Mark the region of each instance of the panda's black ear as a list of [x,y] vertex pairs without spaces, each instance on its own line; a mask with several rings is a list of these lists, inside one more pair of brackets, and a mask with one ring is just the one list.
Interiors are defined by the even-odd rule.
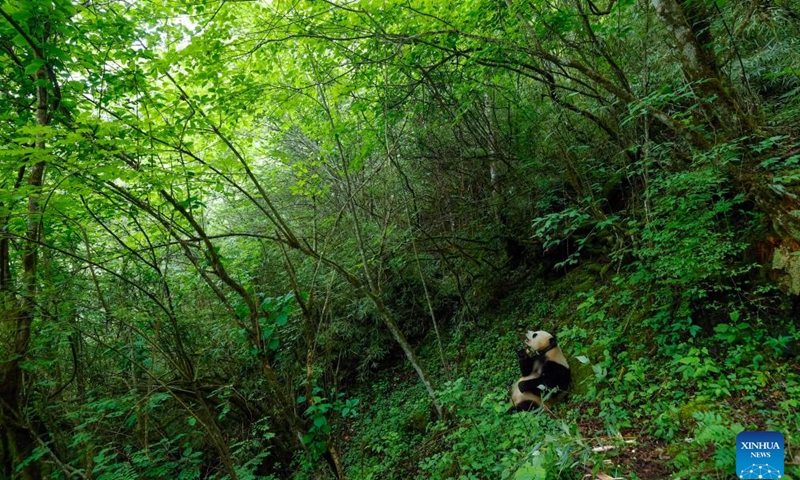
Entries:
[[550,345],[553,346],[557,345],[557,340],[554,334],[550,339],[549,342]]

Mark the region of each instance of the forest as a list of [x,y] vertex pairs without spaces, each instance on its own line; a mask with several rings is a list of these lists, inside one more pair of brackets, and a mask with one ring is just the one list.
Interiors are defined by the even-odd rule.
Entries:
[[[747,431],[780,431],[785,441],[783,480],[800,477],[800,2],[793,0],[20,0],[0,1],[0,479],[229,479],[438,479],[738,479],[736,436]],[[509,415],[510,388],[520,376],[517,354],[529,329],[555,334],[572,372],[568,397],[556,404]]]

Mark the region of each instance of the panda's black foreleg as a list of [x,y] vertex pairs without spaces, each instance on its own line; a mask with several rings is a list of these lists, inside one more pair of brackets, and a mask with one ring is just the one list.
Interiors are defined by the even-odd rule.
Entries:
[[542,388],[539,387],[543,385],[547,388],[546,382],[541,378],[533,378],[535,379],[525,380],[519,381],[517,385],[519,390],[522,392],[529,392],[538,395],[542,393]]
[[531,375],[535,363],[535,359],[528,356],[527,352],[523,349],[520,349],[517,353],[520,368],[521,376],[525,377]]
[[519,412],[525,412],[530,411],[538,407],[535,401],[526,400],[515,405],[510,408],[507,412],[507,414],[511,414]]
[[540,378],[540,384],[535,386],[540,389],[542,385],[546,390],[558,389],[562,391],[567,391],[571,382],[571,376],[568,368],[555,362],[546,362],[543,366]]

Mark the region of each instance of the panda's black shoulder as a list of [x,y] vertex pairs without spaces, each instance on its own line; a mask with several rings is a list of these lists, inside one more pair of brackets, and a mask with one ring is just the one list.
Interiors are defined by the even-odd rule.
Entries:
[[547,360],[542,367],[542,377],[548,377],[561,388],[568,386],[571,380],[571,373],[569,367],[553,361]]
[[554,374],[559,373],[569,374],[570,370],[569,366],[550,360],[544,362],[542,368],[543,372],[546,372]]

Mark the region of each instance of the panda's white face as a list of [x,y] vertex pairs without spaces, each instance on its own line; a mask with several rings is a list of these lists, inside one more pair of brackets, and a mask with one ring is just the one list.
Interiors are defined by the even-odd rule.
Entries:
[[540,351],[544,350],[550,345],[550,341],[553,336],[549,333],[545,331],[528,331],[526,334],[526,338],[525,343],[531,350]]

